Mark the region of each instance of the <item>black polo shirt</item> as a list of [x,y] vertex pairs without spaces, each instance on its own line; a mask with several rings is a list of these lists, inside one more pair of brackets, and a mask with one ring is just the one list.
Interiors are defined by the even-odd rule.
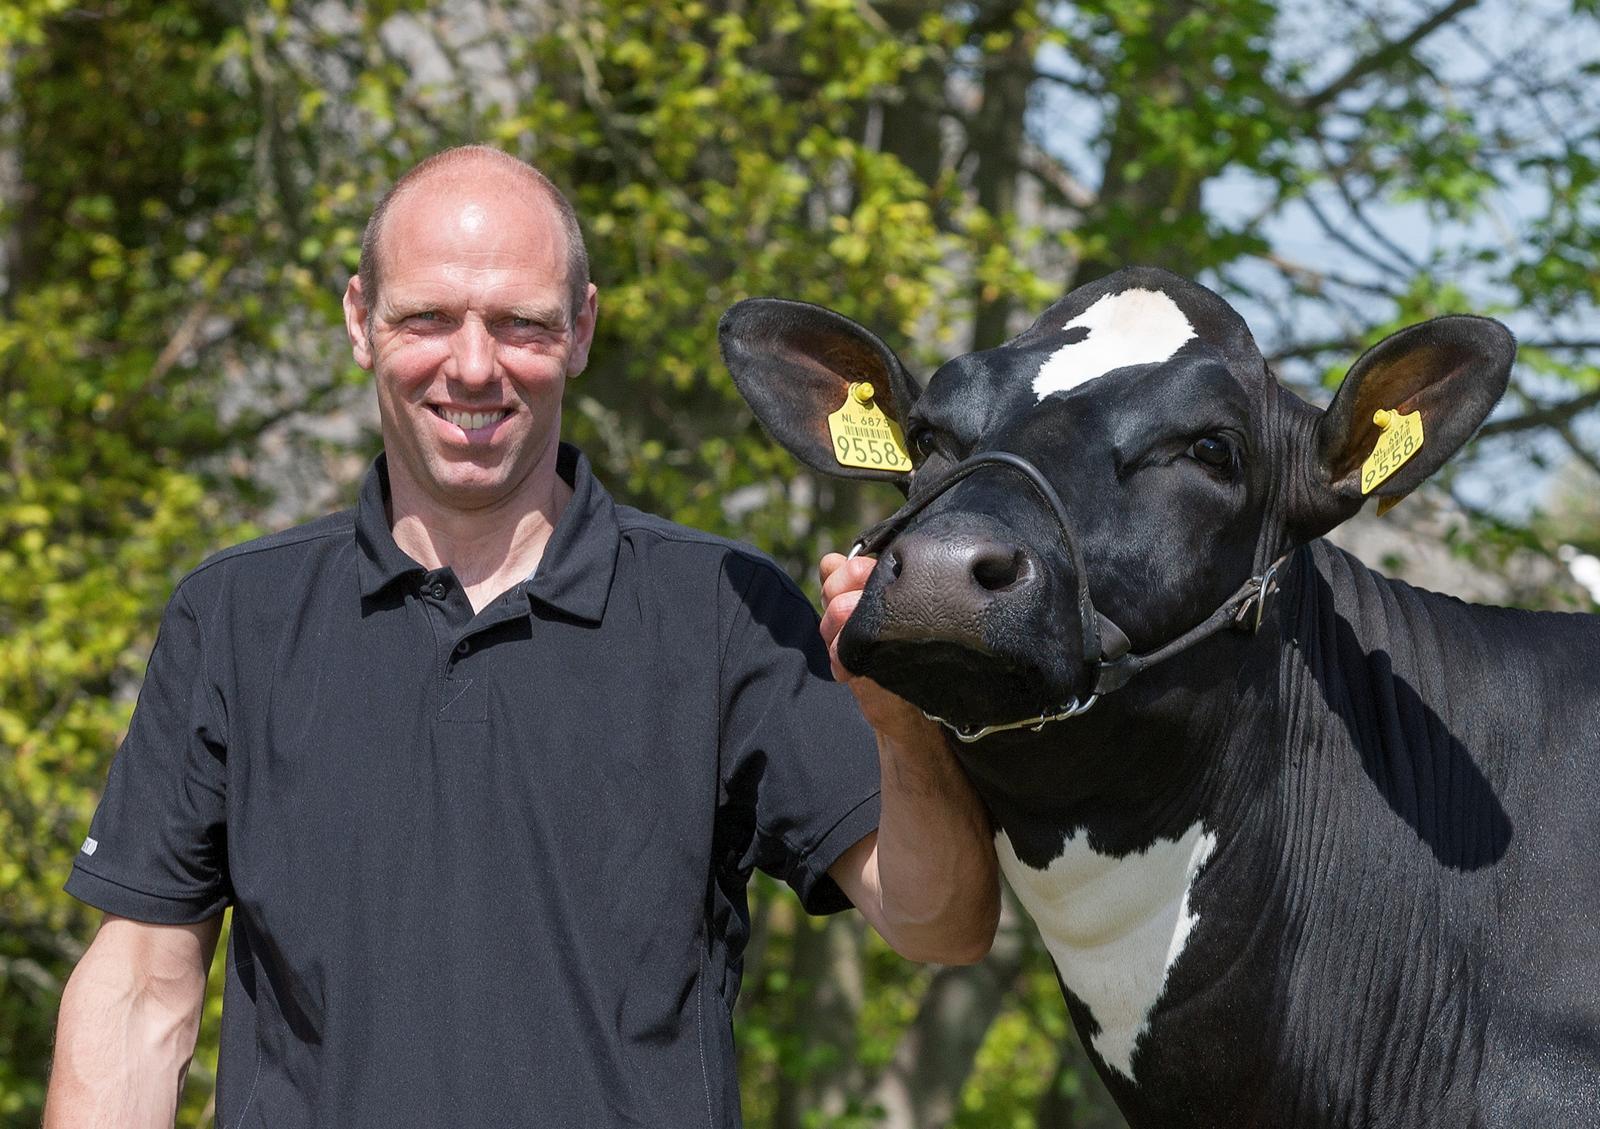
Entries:
[[267,1127],[726,1126],[739,1123],[730,1017],[749,928],[744,886],[756,865],[789,883],[814,913],[848,904],[825,870],[878,822],[876,747],[847,690],[831,681],[813,607],[773,563],[753,550],[614,504],[575,449],[563,447],[559,472],[575,489],[535,575],[475,614],[450,569],[427,571],[397,548],[386,519],[387,478],[381,457],[366,478],[357,508],[213,556],[179,585],[166,612],[134,716],[66,889],[97,908],[146,922],[193,923],[234,907],[222,1026],[218,1124]]

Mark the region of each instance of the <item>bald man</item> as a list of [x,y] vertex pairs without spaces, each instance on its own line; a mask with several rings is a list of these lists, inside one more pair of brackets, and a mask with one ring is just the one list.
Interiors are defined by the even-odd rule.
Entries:
[[772,562],[753,550],[613,503],[579,451],[559,441],[563,389],[586,365],[598,310],[578,224],[568,201],[537,171],[491,148],[439,153],[400,179],[373,212],[343,305],[354,359],[374,376],[384,444],[353,509],[216,554],[181,582],[168,605],[138,705],[67,888],[107,916],[63,994],[46,1126],[170,1126],[193,1049],[222,912],[232,907],[217,1094],[217,1123],[227,1126],[734,1126],[740,1122],[730,1018],[750,929],[744,886],[757,866],[788,883],[812,913],[855,906],[897,951],[919,961],[970,962],[988,950],[998,913],[997,880],[988,821],[932,725],[906,703],[839,669],[831,649],[873,562],[825,559],[823,621]]

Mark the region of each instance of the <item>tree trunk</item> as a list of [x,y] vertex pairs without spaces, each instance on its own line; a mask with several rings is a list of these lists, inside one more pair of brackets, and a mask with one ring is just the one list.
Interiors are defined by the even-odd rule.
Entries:
[[[1020,0],[1001,0],[987,5],[974,25],[974,36],[1010,31],[1010,37],[1003,50],[985,55],[981,104],[974,116],[969,139],[970,151],[976,162],[972,184],[978,204],[998,222],[1005,223],[1014,217],[1024,138],[1027,96],[1033,77],[1033,59],[1037,46],[1037,34],[1019,27],[1019,16],[1028,6]],[[1008,325],[1012,307],[1010,296],[979,280],[974,283],[974,317],[970,349],[977,350],[998,345],[1009,336]]]
[[[1102,250],[1081,260],[1072,283],[1077,287],[1131,264],[1162,266],[1180,273],[1193,272],[1192,244],[1173,230],[1182,222],[1194,223],[1201,214],[1201,188],[1211,170],[1184,165],[1168,143],[1152,133],[1146,122],[1152,107],[1189,105],[1193,92],[1185,55],[1159,50],[1137,74],[1119,82],[1124,92],[1115,109],[1108,134],[1108,152],[1097,200],[1086,216],[1085,232],[1102,240]],[[1146,40],[1160,45],[1193,7],[1188,2],[1155,6]]]
[[814,1112],[836,1117],[845,1111],[851,1095],[860,1093],[865,1087],[856,1053],[856,1026],[865,993],[862,951],[866,926],[859,914],[848,912],[819,921],[803,916],[796,925],[791,964],[792,997],[797,1009],[790,1021],[796,1044],[795,1060],[784,1064],[773,1119],[773,1129],[803,1129]]
[[[6,202],[6,211],[13,211],[21,198],[23,185],[18,147],[22,124],[21,112],[14,95],[14,73],[13,50],[0,50],[0,202]],[[5,216],[4,230],[0,232],[0,316],[9,316],[12,308],[12,275],[19,249],[17,215]]]
[[883,1129],[932,1129],[949,1124],[957,1109],[960,1093],[987,1032],[1002,1009],[1037,942],[1036,934],[1007,891],[995,946],[985,960],[973,966],[945,968],[936,973],[913,1022],[899,1042],[893,1058],[877,1084],[871,1099],[885,1110]]
[[[882,111],[882,149],[896,157],[925,183],[933,185],[943,170],[943,119],[947,102],[947,81],[944,66],[929,53],[913,72],[896,84],[896,99],[884,103]],[[927,5],[913,0],[886,0],[874,6],[887,25],[898,35],[914,39],[919,23],[928,11]]]
[[1040,1097],[1035,1109],[1034,1124],[1040,1129],[1126,1129],[1126,1123],[1109,1094],[1098,1081],[1091,1063],[1075,1037],[1062,1043],[1050,1083]]

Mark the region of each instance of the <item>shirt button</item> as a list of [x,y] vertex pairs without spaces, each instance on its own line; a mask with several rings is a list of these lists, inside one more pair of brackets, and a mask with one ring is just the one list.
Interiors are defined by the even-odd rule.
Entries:
[[457,644],[455,651],[458,656],[465,656],[471,651],[471,642],[464,640]]
[[443,582],[434,582],[429,590],[429,592],[434,599],[442,600],[446,597],[447,589]]

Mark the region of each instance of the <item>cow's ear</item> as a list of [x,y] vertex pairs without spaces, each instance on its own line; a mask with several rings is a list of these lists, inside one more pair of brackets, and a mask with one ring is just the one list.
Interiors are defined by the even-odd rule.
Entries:
[[[1374,345],[1356,361],[1315,428],[1310,505],[1298,523],[1307,536],[1318,535],[1354,514],[1368,494],[1395,503],[1442,466],[1472,436],[1504,392],[1515,355],[1515,341],[1509,329],[1493,319],[1459,315],[1438,318],[1400,330]],[[1395,433],[1380,452],[1380,440],[1390,428]]]
[[844,316],[817,305],[763,297],[737,303],[721,319],[718,331],[722,355],[737,387],[770,434],[801,461],[822,473],[843,477],[897,481],[905,479],[906,472],[842,465],[837,458],[827,418],[846,404],[852,384],[871,383],[873,404],[898,426],[920,391],[893,351],[868,330]]

